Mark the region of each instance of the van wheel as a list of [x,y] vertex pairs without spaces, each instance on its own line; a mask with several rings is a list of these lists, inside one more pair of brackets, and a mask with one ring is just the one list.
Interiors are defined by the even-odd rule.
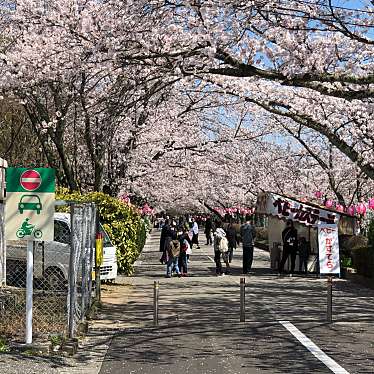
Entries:
[[51,267],[53,268],[48,268],[46,271],[45,278],[48,288],[48,289],[55,290],[64,290],[65,288],[65,279],[63,274],[60,269],[59,269],[55,267]]

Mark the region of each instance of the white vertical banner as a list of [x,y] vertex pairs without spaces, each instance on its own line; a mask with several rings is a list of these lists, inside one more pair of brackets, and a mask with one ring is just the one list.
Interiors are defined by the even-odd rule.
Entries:
[[334,224],[320,224],[318,227],[319,255],[320,274],[340,274],[339,242],[338,239],[338,226]]

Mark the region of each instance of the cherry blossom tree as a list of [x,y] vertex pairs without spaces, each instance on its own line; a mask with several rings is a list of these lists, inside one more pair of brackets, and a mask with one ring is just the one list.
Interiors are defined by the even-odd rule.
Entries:
[[59,169],[59,181],[73,189],[101,190],[106,186],[113,195],[121,191],[141,194],[155,204],[193,206],[200,203],[227,205],[253,201],[258,191],[268,189],[309,198],[317,187],[345,202],[365,196],[374,178],[373,137],[373,8],[368,4],[354,10],[327,0],[312,1],[214,0],[97,1],[63,0],[49,1],[19,0],[16,7],[4,8],[1,22],[5,37],[2,42],[0,87],[8,99],[20,101],[49,164]]
[[[107,171],[112,165],[113,157],[119,149],[118,139],[123,143],[131,143],[131,139],[142,121],[142,116],[128,120],[133,108],[146,106],[152,95],[169,84],[167,81],[148,76],[146,70],[140,74],[136,65],[119,69],[113,50],[109,48],[108,44],[100,46],[102,38],[110,43],[115,41],[105,39],[110,32],[111,20],[118,22],[122,18],[113,18],[108,7],[93,1],[83,2],[77,1],[43,2],[26,0],[17,2],[17,8],[9,9],[8,21],[4,26],[8,37],[3,42],[3,74],[0,83],[5,93],[12,99],[18,99],[23,106],[31,125],[39,140],[50,165],[57,168],[60,183],[68,185],[72,190],[88,188],[102,191],[107,174],[110,182],[116,177]],[[122,150],[127,151],[125,145]]]
[[[141,56],[144,60],[156,60],[183,76],[191,76],[220,87],[222,91],[240,97],[259,113],[264,110],[276,115],[282,120],[305,126],[321,134],[353,162],[370,178],[374,177],[372,146],[373,138],[373,41],[371,37],[373,28],[373,9],[368,5],[356,10],[336,6],[330,1],[307,2],[259,1],[244,2],[235,0],[224,2],[212,1],[156,2],[149,8],[149,12],[163,20],[162,28],[173,33],[159,31],[156,37],[143,42]],[[172,15],[164,15],[160,9],[169,11]]]

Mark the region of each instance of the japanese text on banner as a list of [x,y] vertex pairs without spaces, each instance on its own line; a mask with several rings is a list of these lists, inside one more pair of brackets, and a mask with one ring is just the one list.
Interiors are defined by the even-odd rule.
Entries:
[[321,224],[318,228],[319,254],[320,274],[340,274],[339,244],[338,239],[338,229],[337,225]]

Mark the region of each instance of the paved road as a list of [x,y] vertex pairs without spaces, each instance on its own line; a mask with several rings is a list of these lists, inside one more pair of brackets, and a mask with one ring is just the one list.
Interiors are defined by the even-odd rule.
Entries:
[[[374,373],[374,334],[373,329],[374,303],[374,292],[345,281],[339,281],[334,284],[334,308],[335,322],[331,325],[325,324],[325,282],[314,277],[307,278],[280,278],[270,272],[268,252],[256,250],[254,263],[255,275],[246,277],[246,323],[239,323],[239,285],[241,258],[239,249],[235,256],[232,276],[218,277],[214,276],[213,247],[203,246],[191,256],[190,277],[164,279],[165,267],[159,264],[158,232],[153,232],[137,264],[135,277],[119,277],[116,286],[105,286],[104,305],[99,320],[93,322],[88,338],[84,340],[77,356],[73,358],[27,356],[14,354],[0,354],[0,373],[9,374],[28,373],[85,374],[124,374],[213,373],[300,373]],[[160,328],[154,328],[152,323],[153,313],[152,307],[153,285],[154,280],[160,280]]]
[[[325,281],[316,278],[286,277],[279,278],[268,270],[269,261],[267,252],[256,250],[254,267],[255,275],[246,277],[247,286],[246,323],[239,323],[239,286],[241,258],[239,249],[233,263],[234,275],[216,278],[214,271],[212,247],[204,246],[199,250],[195,250],[191,258],[189,278],[164,279],[164,266],[159,264],[158,236],[155,232],[138,262],[135,276],[132,280],[132,290],[122,318],[127,321],[127,327],[113,338],[101,368],[100,374],[119,373],[165,374],[179,372],[192,373],[332,373],[374,373],[374,336],[372,326],[374,307],[374,293],[344,281],[336,282],[334,288],[334,311],[336,323],[329,325],[325,323]],[[155,329],[152,325],[152,287],[154,280],[160,280],[160,327]]]

